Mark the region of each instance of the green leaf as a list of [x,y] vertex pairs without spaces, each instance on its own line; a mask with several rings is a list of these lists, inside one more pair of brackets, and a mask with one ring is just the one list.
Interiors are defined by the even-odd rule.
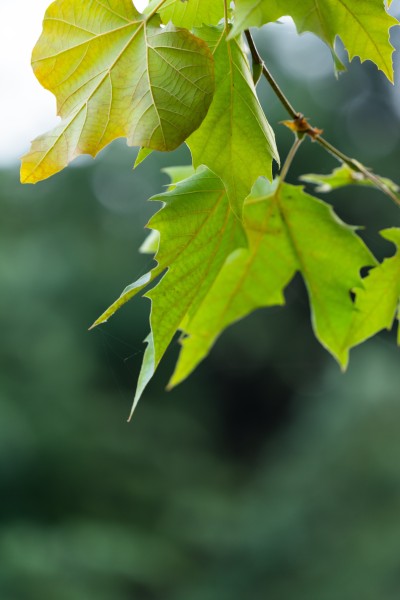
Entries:
[[168,192],[151,198],[166,204],[150,221],[148,226],[158,233],[149,241],[149,250],[156,251],[157,267],[127,288],[119,299],[96,321],[95,325],[105,321],[125,302],[147,286],[161,273],[165,273],[157,285],[145,295],[152,300],[151,325],[132,412],[176,332],[182,330],[182,350],[170,387],[182,381],[208,353],[217,338],[226,327],[259,307],[284,304],[284,289],[297,271],[301,272],[309,294],[313,326],[316,336],[344,368],[348,353],[346,345],[355,310],[350,293],[353,288],[362,286],[360,270],[363,266],[375,264],[375,260],[353,229],[341,222],[328,205],[304,192],[302,187],[268,182],[259,178],[245,204],[242,225],[233,214],[222,181],[204,167],[186,180],[177,181],[185,173],[179,168],[174,172],[177,180]]
[[281,305],[285,302],[283,291],[298,269],[298,261],[292,245],[287,235],[275,197],[271,192],[274,187],[266,184],[264,180],[259,180],[255,185],[252,193],[246,202],[243,214],[243,223],[248,239],[248,248],[238,249],[230,255],[212,287],[193,318],[184,329],[185,336],[181,339],[182,348],[176,368],[168,387],[173,387],[185,379],[208,354],[221,332],[232,323],[246,316],[257,308],[275,305]]
[[[171,182],[168,189],[170,190],[174,189],[177,183],[192,176],[195,172],[195,171],[192,165],[186,165],[184,166],[173,166],[162,169],[162,172],[167,174],[169,177]],[[158,251],[160,236],[159,231],[155,230],[151,230],[149,234],[139,249],[140,252],[144,254],[154,254]]]
[[[318,192],[329,192],[335,189],[350,185],[354,185],[372,187],[376,187],[376,184],[360,172],[356,172],[346,165],[343,165],[335,169],[330,174],[307,174],[300,177],[302,181],[315,184],[317,187],[314,189]],[[385,185],[388,189],[394,193],[399,192],[400,188],[395,182],[387,178],[376,176],[379,181]]]
[[183,323],[194,315],[215,280],[227,257],[237,248],[246,244],[242,228],[230,209],[226,191],[220,179],[207,169],[203,169],[184,181],[177,183],[174,189],[151,199],[164,202],[165,206],[149,221],[149,227],[160,232],[160,244],[156,258],[159,265],[168,265],[168,270],[161,280],[146,296],[151,299],[151,332],[147,339],[147,346],[133,406],[132,413],[144,389],[151,378],[176,331],[182,327]]
[[158,251],[160,238],[159,232],[152,229],[140,247],[139,252],[143,254],[154,254]]
[[153,153],[153,150],[148,148],[142,148],[144,147],[140,148],[135,161],[133,169],[135,169],[149,156]]
[[223,29],[206,27],[195,32],[206,40],[212,50],[215,62],[216,89],[212,103],[208,113],[201,125],[187,140],[195,166],[205,164],[221,178],[226,188],[233,211],[240,217],[244,200],[260,175],[272,179],[272,162],[274,158],[279,161],[274,134],[262,110],[257,98],[250,68],[240,38],[227,41]]
[[162,266],[158,267],[140,277],[139,279],[125,288],[119,298],[110,305],[90,327],[89,331],[100,325],[105,323],[125,304],[149,285],[163,270]]
[[31,150],[23,159],[21,179],[24,183],[34,183],[62,170],[74,157],[85,153],[94,156],[104,147],[117,137],[126,137],[128,144],[164,151],[176,149],[200,124],[208,111],[214,89],[214,73],[212,56],[206,44],[186,30],[176,29],[171,25],[160,29],[158,16],[146,22],[137,12],[130,0],[110,0],[106,3],[91,1],[83,3],[77,0],[57,0],[47,9],[42,35],[33,52],[33,65],[36,76],[44,87],[55,94],[61,122],[54,130],[37,138],[33,143]]
[[192,165],[185,165],[183,166],[173,166],[162,169],[162,172],[167,174],[171,181],[170,188],[179,182],[192,176],[196,172]]
[[183,327],[185,335],[181,341],[182,349],[175,372],[170,382],[170,388],[185,379],[208,353],[218,336],[227,326],[259,307],[284,304],[283,290],[297,270],[301,272],[309,294],[314,331],[318,339],[335,357],[343,367],[346,363],[346,353],[342,350],[353,316],[354,308],[350,295],[351,289],[362,282],[359,272],[362,266],[376,263],[374,259],[353,229],[340,221],[329,206],[304,192],[301,187],[285,184],[280,187],[260,179],[244,206],[243,221],[249,244],[248,249],[237,250],[229,257],[214,284],[193,317]]
[[[151,283],[168,267],[169,263],[161,260],[160,255],[157,255],[158,265],[149,272],[140,277],[139,279],[125,288],[119,298],[108,307],[93,324],[89,329],[92,329],[108,321],[120,308],[144,289]],[[192,166],[180,166],[178,167],[169,167],[162,170],[171,178],[171,184],[168,189],[174,189],[178,182],[193,175],[194,171]],[[149,234],[140,247],[139,251],[144,254],[154,254],[158,251],[160,242],[160,233],[156,230],[151,230]],[[169,260],[174,260],[174,254],[170,254]],[[176,255],[180,252],[178,246]]]
[[310,300],[312,313],[311,317],[315,334],[322,344],[337,360],[344,369],[347,363],[347,356],[343,349],[343,341],[346,337],[352,320],[354,308],[349,292],[361,282],[360,271],[362,267],[376,264],[375,259],[362,241],[355,233],[355,228],[344,224],[335,214],[330,206],[305,193],[299,187],[284,185],[279,195],[279,203],[283,220],[297,256],[301,272],[307,288]]
[[260,26],[266,23],[275,21],[284,15],[288,15],[292,17],[300,33],[306,31],[314,33],[327,43],[336,58],[334,47],[336,36],[340,37],[348,52],[350,61],[356,56],[360,57],[361,61],[369,60],[375,63],[392,82],[393,80],[393,71],[392,54],[394,49],[389,40],[389,29],[393,26],[399,24],[397,20],[386,12],[384,3],[380,0],[312,0],[304,0],[300,2],[296,0],[235,0],[234,27],[231,35],[235,35],[252,26]]
[[[166,0],[158,12],[164,23],[172,22],[176,27],[183,27],[187,29],[191,29],[202,26],[203,24],[210,25],[215,25],[224,17],[224,0]],[[148,13],[156,8],[160,0],[152,0],[144,13]]]
[[390,329],[399,310],[400,290],[400,228],[391,228],[381,232],[382,236],[397,245],[397,252],[393,257],[385,259],[383,263],[371,270],[360,286],[354,290],[356,294],[355,307],[356,311],[354,315],[352,325],[345,343],[346,348],[354,347],[383,329]]

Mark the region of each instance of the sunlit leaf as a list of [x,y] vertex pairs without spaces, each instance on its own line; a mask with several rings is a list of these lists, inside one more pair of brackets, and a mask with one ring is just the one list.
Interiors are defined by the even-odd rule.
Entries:
[[[177,245],[175,254],[167,255],[166,260],[162,260],[161,254],[157,256],[158,261],[158,265],[149,272],[140,277],[139,279],[125,288],[119,298],[110,305],[93,324],[90,329],[94,328],[106,322],[126,303],[146,288],[152,282],[168,267],[170,263],[180,252],[180,247]],[[163,170],[171,178],[171,183],[168,189],[173,189],[177,183],[189,177],[194,174],[194,170],[192,166],[180,166],[176,167],[170,167]],[[157,254],[160,242],[160,231],[153,229],[149,234],[142,244],[139,250],[144,254]]]
[[33,52],[33,65],[35,73],[42,85],[56,95],[61,123],[52,131],[39,137],[33,142],[31,150],[23,159],[21,178],[23,182],[34,183],[59,171],[80,154],[96,155],[103,147],[118,137],[126,137],[128,144],[164,151],[176,148],[199,126],[208,110],[214,90],[213,58],[206,44],[184,29],[176,29],[171,25],[160,29],[157,16],[146,22],[137,12],[130,0],[108,0],[107,4],[91,0],[83,3],[77,0],[57,0],[47,9],[42,35]]
[[264,181],[260,180],[256,184],[244,207],[243,222],[248,239],[249,248],[240,248],[230,255],[212,287],[193,318],[184,328],[185,335],[181,340],[182,348],[177,365],[168,387],[173,387],[186,378],[207,355],[218,337],[226,327],[258,308],[273,305],[282,305],[285,301],[283,293],[284,289],[299,267],[297,258],[292,245],[286,233],[279,210],[271,189]]
[[[364,186],[371,187],[376,187],[376,184],[360,172],[356,172],[346,165],[343,165],[335,169],[330,174],[309,174],[303,175],[299,178],[305,182],[311,183],[316,185],[315,191],[323,193],[331,191],[335,189],[350,185]],[[396,183],[389,179],[384,177],[376,176],[380,182],[384,184],[388,189],[394,193],[398,193],[400,189]]]
[[167,167],[161,170],[163,173],[167,174],[170,179],[170,188],[181,181],[190,177],[195,174],[195,168],[191,165],[185,165],[183,166],[177,166]]
[[135,296],[146,288],[164,269],[160,266],[156,268],[140,277],[139,279],[125,288],[119,298],[110,305],[96,320],[89,329],[93,329],[98,326],[105,323],[125,304]]
[[374,265],[376,261],[353,229],[339,220],[329,205],[305,193],[301,187],[259,179],[245,204],[242,227],[231,210],[222,181],[207,169],[202,169],[187,179],[173,185],[171,190],[152,199],[164,201],[165,205],[151,220],[149,226],[159,234],[151,240],[158,264],[154,270],[127,288],[125,292],[95,324],[103,322],[126,301],[156,278],[162,271],[166,272],[157,285],[145,295],[151,299],[151,326],[134,403],[134,408],[176,332],[182,331],[182,350],[170,386],[174,386],[185,378],[209,352],[221,332],[232,323],[260,307],[284,304],[284,290],[297,271],[301,273],[309,294],[312,323],[316,336],[344,368],[347,363],[347,342],[355,311],[351,296],[352,289],[362,286],[360,271],[363,266]]
[[144,147],[140,148],[135,161],[133,169],[134,168],[135,169],[149,156],[153,153],[153,150],[148,148],[142,148]]
[[259,180],[244,207],[244,226],[249,242],[249,249],[239,249],[229,257],[214,284],[193,317],[183,328],[185,335],[181,340],[182,350],[170,386],[174,386],[187,377],[210,350],[216,339],[227,326],[251,312],[258,307],[283,304],[285,287],[297,270],[301,273],[307,288],[310,300],[312,322],[316,336],[344,367],[346,363],[346,353],[342,350],[353,316],[354,308],[350,295],[351,288],[361,284],[360,270],[363,265],[374,264],[374,259],[353,229],[340,221],[329,206],[304,192],[301,187],[285,184],[281,187]]
[[[21,181],[35,183],[61,170],[79,154],[95,155],[112,141],[123,136],[129,145],[139,145],[135,168],[155,150],[169,151],[186,142],[191,152],[193,165],[165,169],[171,180],[164,193],[152,198],[164,204],[149,222],[150,233],[139,250],[155,257],[154,267],[123,291],[120,297],[94,322],[93,327],[105,322],[130,299],[143,291],[151,301],[150,328],[132,411],[175,335],[181,331],[182,350],[169,387],[179,384],[205,358],[224,329],[258,308],[285,304],[285,289],[297,272],[302,276],[309,297],[311,320],[316,337],[345,369],[350,349],[383,328],[390,328],[400,309],[400,252],[378,265],[354,228],[344,224],[327,204],[305,193],[302,188],[284,182],[294,154],[290,154],[279,179],[272,181],[273,160],[280,162],[273,132],[258,100],[255,87],[262,73],[269,76],[251,44],[253,71],[248,63],[242,30],[290,15],[300,32],[311,31],[329,45],[338,67],[342,66],[334,50],[337,38],[341,39],[350,56],[373,61],[392,81],[393,73],[389,29],[399,22],[387,12],[391,0],[303,0],[176,0],[151,0],[142,16],[130,0],[55,0],[47,10],[41,36],[33,52],[32,64],[39,82],[56,96],[60,122],[53,130],[37,138],[22,163]],[[399,187],[391,180],[376,175],[320,138],[321,145],[353,168],[344,165],[327,175],[309,174],[301,178],[323,192],[349,185],[374,186],[400,205]],[[308,121],[291,108],[271,79],[273,90],[295,119],[286,123],[297,134],[307,132],[315,139],[321,130],[308,128]],[[400,248],[400,229],[384,230],[383,235]],[[373,267],[366,278],[361,278],[362,267]]]
[[205,164],[222,179],[226,187],[232,208],[237,215],[241,215],[244,199],[249,194],[254,183],[260,175],[272,179],[272,159],[279,161],[274,134],[262,110],[257,98],[250,68],[240,40],[235,38],[227,42],[222,28],[203,28],[196,33],[204,38],[212,50],[215,59],[216,91],[209,111],[201,126],[190,137],[187,142],[192,153],[194,166]]
[[360,238],[355,234],[355,229],[343,223],[335,214],[330,206],[303,192],[301,187],[284,185],[279,195],[279,204],[283,221],[296,253],[300,269],[309,294],[311,307],[311,317],[315,334],[320,341],[332,354],[344,368],[347,363],[347,357],[343,349],[343,341],[346,337],[353,317],[354,308],[349,291],[361,283],[360,269],[364,266],[374,265],[376,261]]
[[384,2],[380,0],[304,0],[300,2],[296,0],[235,0],[235,18],[232,36],[252,26],[260,26],[266,23],[275,21],[286,14],[292,17],[299,32],[309,31],[316,34],[329,46],[336,58],[334,47],[336,36],[340,37],[348,52],[351,61],[357,55],[362,61],[369,60],[373,62],[382,70],[389,80],[393,82],[393,66],[392,61],[393,47],[389,41],[389,29],[399,22],[386,12]]
[[[224,17],[224,0],[166,0],[158,11],[164,23],[172,22],[176,26],[190,29],[204,25],[215,25]],[[158,5],[160,4],[160,0],[152,0],[145,12],[148,13]]]
[[155,230],[151,230],[150,232],[140,247],[139,252],[143,254],[150,254],[154,255],[158,251],[160,238],[159,232]]
[[172,190],[152,199],[165,202],[165,206],[149,221],[149,226],[160,232],[160,244],[156,258],[159,264],[168,265],[168,270],[161,280],[146,296],[151,299],[151,332],[147,339],[147,344],[133,408],[135,407],[145,387],[152,376],[176,331],[182,328],[184,322],[192,318],[214,282],[227,257],[237,248],[247,244],[241,225],[231,211],[226,192],[221,180],[206,168],[176,185]]
[[372,269],[359,287],[354,290],[356,294],[355,307],[356,311],[353,318],[352,326],[346,340],[346,346],[350,348],[359,344],[383,329],[390,329],[399,310],[400,292],[400,229],[392,228],[381,232],[382,236],[396,245],[398,251],[393,257],[385,259],[382,264]]

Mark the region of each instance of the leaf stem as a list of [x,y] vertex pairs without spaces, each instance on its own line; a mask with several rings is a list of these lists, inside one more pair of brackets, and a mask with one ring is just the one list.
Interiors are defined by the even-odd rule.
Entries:
[[229,26],[228,17],[228,0],[224,0],[224,13],[225,31],[228,31],[228,24]]
[[253,61],[261,66],[263,75],[267,80],[272,88],[275,94],[278,98],[288,113],[293,119],[297,119],[301,115],[294,108],[277,83],[270,72],[267,68],[255,45],[254,40],[249,30],[245,30],[245,34],[249,47]]
[[296,136],[296,138],[290,150],[282,167],[281,171],[279,175],[279,182],[278,187],[280,187],[285,180],[288,172],[295,156],[304,138]]
[[[385,183],[382,179],[373,173],[358,161],[347,156],[320,135],[319,130],[310,126],[301,132],[306,134],[319,144],[327,151],[336,158],[347,165],[356,172],[360,173],[374,184],[378,189],[391,198],[396,205],[400,206],[400,199]],[[252,36],[249,30],[245,30],[245,34],[253,61],[261,66],[263,75],[267,80],[275,94],[287,112],[292,118],[294,122],[292,128],[296,131],[296,124],[300,123],[308,125],[301,112],[296,111],[268,69],[259,53]],[[295,142],[291,150],[295,149],[292,157],[290,152],[288,158],[293,159],[298,147]],[[282,173],[285,177],[290,164],[285,171],[286,161],[282,169],[281,177],[283,181]]]

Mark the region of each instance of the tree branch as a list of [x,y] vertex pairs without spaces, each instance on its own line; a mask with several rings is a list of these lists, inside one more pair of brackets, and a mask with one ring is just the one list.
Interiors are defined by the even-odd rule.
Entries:
[[295,121],[300,115],[294,108],[277,83],[267,68],[255,45],[253,38],[249,30],[245,30],[245,34],[249,47],[251,53],[252,59],[255,64],[259,64],[262,68],[262,72],[264,76],[268,81],[272,88],[274,92],[288,113]]
[[[275,94],[287,112],[293,120],[293,122],[284,121],[284,124],[288,126],[300,137],[306,135],[310,137],[336,158],[347,165],[356,172],[360,173],[374,184],[378,189],[391,198],[391,200],[400,206],[400,199],[385,183],[381,178],[373,173],[356,160],[347,156],[320,135],[322,130],[312,127],[300,112],[296,111],[268,69],[259,53],[252,36],[249,30],[245,30],[245,34],[249,47],[253,62],[261,66],[263,75],[267,80]],[[297,145],[295,151],[297,151]]]

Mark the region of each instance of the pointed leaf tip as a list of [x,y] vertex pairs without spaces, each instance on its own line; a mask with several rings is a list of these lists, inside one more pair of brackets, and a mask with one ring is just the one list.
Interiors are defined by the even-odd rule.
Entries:
[[205,298],[228,256],[237,248],[247,244],[241,225],[231,211],[225,189],[220,179],[204,167],[189,178],[175,184],[171,190],[152,198],[164,202],[164,207],[149,221],[149,226],[159,232],[160,240],[156,261],[168,269],[163,278],[146,296],[151,299],[151,333],[147,340],[148,344],[143,361],[136,396],[136,403],[150,380],[173,337],[185,321],[194,315]]

